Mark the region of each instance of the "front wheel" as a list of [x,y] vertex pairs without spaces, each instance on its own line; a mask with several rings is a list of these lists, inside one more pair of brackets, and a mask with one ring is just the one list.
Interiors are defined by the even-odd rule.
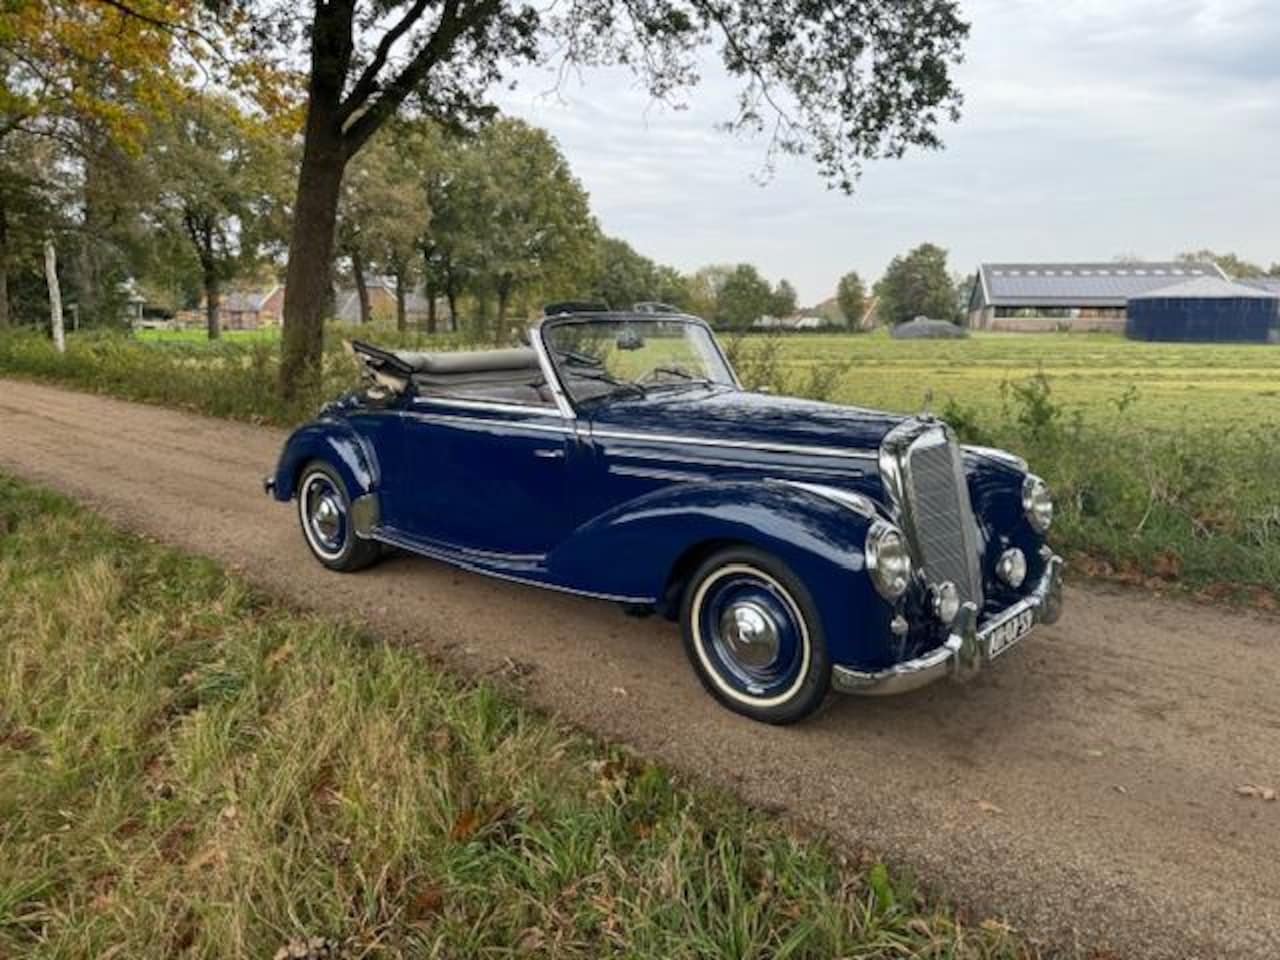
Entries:
[[774,724],[793,723],[811,714],[823,701],[829,689],[831,669],[820,619],[809,592],[784,564],[762,551],[744,547],[721,550],[706,560],[693,575],[684,594],[681,616],[685,650],[704,687],[726,707],[753,719]]
[[330,569],[343,572],[353,572],[371,564],[380,556],[380,546],[377,542],[356,536],[351,520],[351,500],[345,484],[336,471],[322,461],[314,461],[306,466],[298,482],[297,497],[299,521],[307,543],[316,559]]

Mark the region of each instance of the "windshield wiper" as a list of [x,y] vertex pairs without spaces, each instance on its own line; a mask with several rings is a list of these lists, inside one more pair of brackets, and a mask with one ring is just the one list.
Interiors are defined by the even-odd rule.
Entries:
[[700,387],[712,387],[716,386],[715,382],[708,378],[695,375],[683,369],[675,367],[655,367],[649,373],[654,374],[663,374],[682,378],[676,382],[649,384],[647,389],[654,390],[667,390],[675,388]]
[[[631,381],[620,380],[607,373],[603,372],[597,373],[575,370],[570,373],[571,377],[605,383],[618,389],[612,390],[602,396],[609,396],[619,392],[619,389],[633,391],[637,397],[644,398],[647,394],[645,388]],[[588,401],[598,399],[599,397],[588,398]]]

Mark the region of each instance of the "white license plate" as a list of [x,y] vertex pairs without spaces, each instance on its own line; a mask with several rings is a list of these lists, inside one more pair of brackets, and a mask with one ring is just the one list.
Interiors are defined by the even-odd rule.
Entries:
[[1034,610],[1028,609],[1021,612],[995,627],[988,633],[986,638],[988,659],[993,660],[1013,646],[1029,633],[1035,623]]

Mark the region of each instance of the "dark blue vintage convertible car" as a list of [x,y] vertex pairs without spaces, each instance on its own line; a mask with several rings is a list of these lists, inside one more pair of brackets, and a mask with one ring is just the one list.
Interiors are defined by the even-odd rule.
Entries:
[[290,437],[267,487],[279,501],[296,500],[302,531],[314,557],[332,570],[354,571],[376,560],[384,546],[398,547],[481,573],[619,602],[681,621],[688,658],[708,691],[732,710],[772,723],[795,721],[815,709],[830,690],[874,694],[911,690],[944,676],[964,677],[1019,642],[1036,623],[1056,620],[1061,608],[1061,561],[1045,543],[1054,508],[1046,485],[1018,458],[1000,451],[961,446],[942,421],[765,395],[743,390],[707,325],[694,317],[657,313],[585,313],[551,316],[530,331],[528,347],[467,353],[408,353],[352,344],[368,375],[368,388],[341,398]]

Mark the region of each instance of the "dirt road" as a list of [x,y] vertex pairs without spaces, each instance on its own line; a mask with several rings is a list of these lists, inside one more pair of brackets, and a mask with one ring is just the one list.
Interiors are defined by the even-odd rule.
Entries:
[[733,790],[754,804],[801,818],[852,851],[870,849],[936,883],[978,916],[997,915],[1068,956],[1106,948],[1123,958],[1280,957],[1280,803],[1236,795],[1238,784],[1280,785],[1280,621],[1127,594],[1069,589],[1066,615],[966,687],[944,685],[890,700],[837,699],[813,722],[785,730],[758,726],[720,709],[704,694],[684,661],[675,626],[655,620],[632,620],[610,605],[488,580],[424,560],[399,557],[354,577],[328,573],[308,557],[291,510],[262,496],[259,479],[274,463],[283,433],[0,379],[0,469],[72,494],[140,532],[216,558],[272,591],[308,606],[353,615],[389,639],[414,643],[453,667],[473,674],[526,666],[525,696],[571,721]]

